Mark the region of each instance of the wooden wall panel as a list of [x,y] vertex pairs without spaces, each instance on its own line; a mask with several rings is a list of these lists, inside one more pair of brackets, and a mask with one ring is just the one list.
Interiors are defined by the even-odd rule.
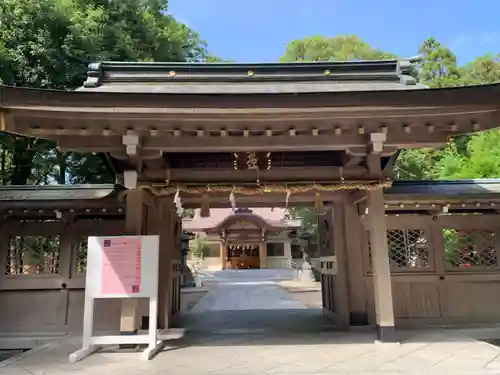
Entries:
[[[399,275],[397,276],[392,276],[392,282],[394,305],[395,318],[400,320],[423,319],[440,319],[441,315],[440,308],[440,300],[439,285],[437,281],[437,277],[428,275]],[[367,275],[365,278],[365,285],[367,293],[367,297],[368,319],[371,324],[374,324],[375,320],[374,291],[372,277]]]
[[10,334],[14,333],[29,334],[46,334],[51,333],[56,334],[65,332],[66,320],[66,300],[65,295],[58,290],[46,290],[36,291],[24,290],[22,291],[1,291],[0,296],[0,334]]
[[460,280],[450,280],[442,281],[442,307],[444,320],[451,323],[455,320],[466,321],[472,323],[479,323],[500,322],[500,281],[492,281],[488,280],[480,281],[467,281],[467,275],[462,275]]
[[422,281],[408,282],[399,282],[393,279],[393,291],[395,318],[441,318],[438,286],[436,282],[431,281],[427,281],[422,277]]
[[[95,324],[94,326],[96,330],[119,332],[121,305],[121,300],[117,299],[97,299],[95,305],[94,320]],[[84,299],[84,290],[71,290],[69,294],[68,315],[67,322],[68,332],[81,333],[83,321]]]

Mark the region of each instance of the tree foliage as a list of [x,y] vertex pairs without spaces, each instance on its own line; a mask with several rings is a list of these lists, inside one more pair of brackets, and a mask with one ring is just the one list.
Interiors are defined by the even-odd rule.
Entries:
[[[207,52],[205,44],[194,31],[167,13],[167,0],[3,0],[0,5],[0,80],[4,85],[40,88],[71,90],[81,85],[85,78],[85,70],[89,62],[106,60],[117,61],[201,61],[214,58]],[[113,177],[107,172],[100,155],[85,155],[59,152],[54,143],[43,140],[3,134],[0,140],[1,152],[0,178],[4,184],[111,182]]]
[[457,86],[460,85],[460,76],[458,67],[456,57],[449,48],[445,47],[433,38],[425,40],[419,50],[422,60],[419,73],[421,82],[425,83],[430,87],[436,88]]
[[[399,179],[442,179],[487,178],[500,177],[500,130],[492,130],[468,136],[460,136],[452,139],[448,145],[442,149],[418,149],[402,150],[394,167],[395,177]],[[432,88],[438,88],[495,83],[500,81],[500,54],[482,56],[463,66],[458,66],[456,57],[451,50],[433,38],[427,38],[420,47],[421,62],[416,68],[420,81]],[[339,61],[364,59],[369,60],[385,58],[395,58],[393,54],[372,48],[356,36],[339,36],[332,38],[316,36],[293,41],[287,47],[281,61],[326,61],[335,60]],[[315,223],[311,219],[314,213],[312,209],[292,209],[292,216],[303,219],[305,226],[313,231]]]
[[355,35],[349,35],[345,36],[338,36],[333,38],[318,36],[309,37],[299,40],[294,40],[287,46],[285,54],[280,60],[282,62],[305,61],[303,62],[320,61],[341,61],[364,60],[372,60],[394,58],[394,55],[380,50],[374,49]]

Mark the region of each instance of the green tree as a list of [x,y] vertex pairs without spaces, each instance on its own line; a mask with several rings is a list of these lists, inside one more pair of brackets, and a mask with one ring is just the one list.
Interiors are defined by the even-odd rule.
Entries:
[[433,88],[457,86],[461,84],[460,77],[460,73],[457,64],[456,57],[449,48],[446,47],[433,38],[429,38],[423,42],[423,43],[419,50],[422,60],[420,67],[420,78],[422,82]]
[[[41,88],[71,90],[81,85],[85,78],[86,67],[89,62],[105,60],[134,61],[203,61],[210,57],[205,44],[195,32],[166,13],[168,4],[166,0],[3,0],[0,5],[0,81],[7,85]],[[80,155],[73,153],[62,153],[57,150],[54,143],[42,140],[8,135],[0,139],[2,151],[2,182],[14,184],[61,182],[97,182],[110,181],[99,155]]]
[[[437,178],[446,179],[471,178],[495,178],[500,177],[500,132],[497,128],[492,130],[478,133],[471,136],[462,136],[454,138],[449,146],[441,152],[440,157],[435,165],[435,169],[439,172]],[[500,59],[499,55],[485,55],[480,57],[460,68],[461,85],[469,85],[488,84],[500,82]]]
[[411,180],[430,180],[438,178],[439,174],[439,169],[438,164],[442,156],[442,151],[434,149],[411,149],[407,150],[402,150],[395,164],[394,169],[396,179]]
[[394,58],[394,55],[380,50],[374,49],[355,35],[346,35],[329,38],[331,37],[316,36],[308,37],[299,40],[295,40],[288,44],[284,56],[280,58],[280,62],[306,61],[338,61],[361,60],[373,60]]
[[500,131],[496,129],[482,132],[472,136],[467,145],[468,152],[466,156],[458,151],[454,145],[445,150],[444,154],[439,162],[440,172],[439,177],[443,179],[454,179],[493,178],[500,178]]
[[[450,49],[443,45],[433,38],[429,38],[424,41],[419,50],[422,59],[418,71],[420,81],[432,88],[452,87],[462,85],[461,77],[461,73],[457,65],[456,57]],[[403,179],[419,180],[424,179],[436,179],[440,177],[441,159],[446,155],[450,155],[452,152],[446,149],[420,149],[402,150],[395,164],[396,178]],[[466,152],[466,145],[469,137],[458,137],[452,141],[454,153],[461,151]]]
[[203,258],[205,254],[209,251],[209,248],[206,242],[206,235],[202,233],[197,233],[194,238],[191,242],[190,244],[190,248],[192,255],[199,258]]
[[317,217],[315,209],[312,207],[294,207],[289,210],[291,218],[301,220],[301,226],[298,231],[298,234],[315,233],[317,229]]
[[462,83],[465,85],[470,85],[487,84],[500,82],[500,54],[495,55],[486,55],[479,57],[472,62],[467,64],[461,68]]

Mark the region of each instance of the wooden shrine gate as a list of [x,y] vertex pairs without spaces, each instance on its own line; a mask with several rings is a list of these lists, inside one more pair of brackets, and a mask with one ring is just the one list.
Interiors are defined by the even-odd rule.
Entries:
[[[407,313],[409,304],[428,300],[410,297],[394,310],[394,296],[406,289],[395,284],[393,252],[402,245],[388,226],[383,188],[391,186],[391,170],[400,150],[410,148],[441,147],[450,137],[498,127],[500,115],[500,84],[430,90],[412,76],[414,59],[401,60],[270,64],[211,64],[103,62],[89,65],[88,80],[76,91],[68,92],[0,86],[0,131],[51,140],[63,151],[100,153],[119,183],[128,190],[122,205],[125,215],[123,229],[126,234],[157,233],[161,235],[161,286],[169,286],[161,294],[163,310],[170,310],[169,305],[176,306],[179,297],[171,291],[179,267],[172,264],[178,255],[180,226],[176,229],[172,204],[186,208],[202,208],[229,206],[250,207],[256,203],[273,207],[312,201],[327,208],[320,221],[325,312],[341,325],[375,323],[379,340],[394,341],[395,321]],[[16,283],[26,290],[24,276],[2,276],[0,288],[10,303],[22,306],[8,317],[19,321],[31,300],[11,293]],[[131,300],[121,304],[121,332],[133,334],[139,328],[140,302]],[[72,285],[72,256],[66,255],[64,277],[48,277],[41,283],[30,280],[33,289],[38,285]],[[364,273],[363,262],[368,240],[362,238],[366,228],[368,232],[371,257],[371,276]],[[50,214],[47,218],[77,223],[85,214],[75,218],[70,208],[60,215]],[[403,234],[404,246],[417,247],[407,237],[424,241],[412,231]],[[20,210],[15,220],[30,220],[41,215]],[[410,286],[407,296],[421,293],[424,287],[420,284]],[[470,254],[494,253],[467,244]],[[459,244],[466,237],[464,228],[453,233]],[[435,261],[439,278],[452,279]],[[171,313],[163,311],[160,318],[167,327]],[[69,320],[62,303],[57,316]],[[22,265],[15,263],[15,273],[25,272]],[[370,276],[374,290],[363,282]],[[433,196],[433,190],[424,190],[423,195]],[[5,220],[11,216],[6,204]],[[472,195],[483,194],[480,186]],[[150,217],[156,223],[149,227]]]
[[[448,195],[449,186],[442,182],[430,183],[434,192],[423,196],[418,190],[419,183],[397,183],[385,191],[386,233],[396,324],[401,327],[426,327],[440,325],[462,325],[499,323],[500,303],[497,291],[500,286],[500,222],[496,207],[500,205],[500,182],[483,182],[480,193],[472,193],[480,182],[459,182],[460,194],[453,196]],[[0,348],[24,348],[32,346],[43,337],[81,332],[86,251],[86,237],[92,235],[119,235],[127,232],[122,186],[95,186],[35,187],[0,187],[0,208],[5,214],[0,229],[0,264],[3,271],[0,276]],[[368,214],[365,195],[342,192],[324,206],[324,213],[318,216],[321,280],[324,313],[340,326],[376,324],[371,246],[368,231]],[[135,203],[142,208],[141,231],[148,234],[160,233],[163,252],[161,263],[170,265],[163,268],[160,285],[170,285],[164,293],[163,325],[178,312],[180,295],[180,221],[169,203],[142,190],[144,196]],[[119,330],[124,305],[116,300],[99,300],[96,305],[97,328],[103,330]],[[168,220],[158,220],[158,209],[167,205]],[[146,306],[139,303],[139,317],[145,317]],[[167,235],[176,240],[170,242]]]

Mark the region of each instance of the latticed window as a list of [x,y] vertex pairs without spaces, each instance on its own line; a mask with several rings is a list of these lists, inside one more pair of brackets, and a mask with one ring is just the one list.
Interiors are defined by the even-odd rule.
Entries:
[[87,237],[82,237],[77,240],[76,254],[76,274],[78,275],[85,274],[86,270],[87,262],[87,258],[88,242]]
[[60,251],[59,236],[38,236],[16,236],[10,237],[5,270],[5,275],[28,275],[57,274],[59,271],[59,257]]
[[488,230],[471,229],[461,230],[450,228],[444,228],[443,233],[445,253],[445,267],[457,269],[467,269],[473,267],[477,267],[490,268],[498,266],[498,262],[497,253],[495,247],[495,233]]
[[396,230],[387,230],[387,237],[390,263],[392,268],[396,270],[421,269],[425,269],[431,267],[431,261],[429,255],[429,237],[426,230],[418,229],[396,229]]
[[[423,270],[433,267],[433,262],[430,254],[429,235],[427,231],[422,229],[392,229],[387,231],[387,239],[388,243],[389,259],[392,271],[419,270]],[[367,233],[369,262],[368,265],[370,271],[372,268],[372,247],[369,238],[369,233]]]

